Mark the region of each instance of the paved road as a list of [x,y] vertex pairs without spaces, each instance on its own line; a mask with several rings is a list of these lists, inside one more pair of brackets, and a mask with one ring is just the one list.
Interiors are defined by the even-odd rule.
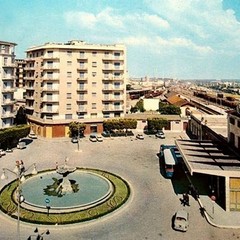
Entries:
[[[12,153],[0,159],[2,167],[13,168],[16,160],[22,159],[27,167],[36,161],[39,170],[47,168],[54,168],[57,160],[59,164],[64,163],[65,157],[69,157],[69,165],[103,169],[119,175],[129,182],[131,187],[132,193],[128,202],[120,209],[109,215],[90,222],[64,226],[49,226],[51,234],[44,239],[55,240],[113,240],[111,239],[123,240],[148,239],[153,240],[162,239],[166,240],[197,239],[201,240],[206,239],[240,239],[240,230],[234,230],[220,229],[212,227],[201,216],[197,202],[190,198],[190,207],[186,207],[190,214],[190,224],[189,231],[185,233],[173,231],[171,225],[171,219],[176,210],[182,207],[179,200],[182,196],[175,193],[171,180],[166,179],[161,175],[158,156],[157,155],[160,143],[173,144],[175,139],[179,137],[180,133],[167,133],[167,138],[162,140],[147,136],[143,141],[128,137],[109,139],[101,143],[95,143],[91,142],[87,139],[81,140],[80,147],[81,152],[76,152],[77,148],[77,144],[73,144],[68,140],[49,140],[39,139],[35,140],[24,150],[16,150]],[[17,225],[16,221],[10,218],[5,215],[1,214],[0,219],[1,223],[0,228],[1,233],[0,239],[16,239],[16,233]],[[32,233],[36,226],[25,223],[21,223],[21,239],[26,239]],[[38,226],[40,230],[45,230],[46,226]],[[0,188],[5,184],[1,179]]]

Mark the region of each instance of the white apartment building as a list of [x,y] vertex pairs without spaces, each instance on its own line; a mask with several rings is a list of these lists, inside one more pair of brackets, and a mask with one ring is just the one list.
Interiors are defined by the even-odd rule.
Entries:
[[13,113],[15,100],[13,95],[15,90],[14,84],[15,76],[15,47],[17,44],[9,42],[1,41],[0,42],[0,92],[1,90],[0,105],[1,108],[0,113],[0,128],[4,128],[12,126],[14,122],[14,117],[15,117],[14,113]]
[[72,121],[79,121],[87,124],[86,133],[97,132],[102,132],[102,121],[107,118],[123,117],[126,111],[126,49],[124,45],[112,45],[90,44],[80,41],[75,40],[64,43],[49,43],[39,46],[30,48],[26,51],[27,55],[26,74],[26,109],[34,131],[39,135],[46,137],[59,137],[68,135],[68,123]]

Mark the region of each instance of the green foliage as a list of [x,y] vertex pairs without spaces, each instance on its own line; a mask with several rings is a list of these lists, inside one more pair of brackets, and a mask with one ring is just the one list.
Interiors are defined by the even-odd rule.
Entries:
[[157,130],[162,130],[163,127],[167,127],[168,123],[168,120],[163,118],[148,118],[147,121],[148,130],[150,131]]
[[180,115],[181,113],[181,108],[174,105],[161,104],[163,103],[159,104],[159,111],[161,114],[170,115]]
[[137,125],[137,120],[131,119],[109,119],[103,122],[103,124],[104,130],[111,131],[113,130],[136,129]]
[[17,112],[15,120],[15,124],[18,125],[27,124],[27,115],[26,117],[25,109],[21,106],[20,106]]
[[70,122],[69,125],[69,135],[70,137],[77,136],[79,135],[77,134],[84,136],[84,132],[86,128],[86,125],[84,123],[76,122]]
[[145,111],[143,101],[141,98],[136,104],[135,106],[131,106],[130,112],[133,113],[135,113],[139,111],[140,112],[145,112],[146,110]]
[[142,103],[144,103],[142,99],[141,99],[136,103],[135,107],[141,112],[145,112],[146,110],[144,108],[144,104]]
[[23,138],[27,136],[30,132],[30,125],[19,125],[17,126],[16,126],[8,128],[0,129],[0,140],[1,148],[5,149],[7,148],[11,148],[16,146],[20,138]]
[[[111,212],[117,209],[121,206],[126,202],[130,195],[130,188],[128,184],[125,180],[118,176],[112,173],[96,169],[83,169],[78,168],[78,170],[86,171],[106,177],[113,185],[114,190],[111,196],[104,202],[98,204],[98,205],[84,209],[75,210],[73,209],[68,212],[56,213],[52,213],[50,209],[49,215],[46,210],[39,211],[29,210],[21,206],[20,219],[23,221],[32,223],[37,224],[59,225],[68,224],[87,221],[98,218]],[[10,183],[2,188],[0,192],[0,209],[6,214],[14,218],[17,218],[16,212],[17,210],[17,204],[13,197],[17,187],[17,180],[15,180]],[[54,170],[46,170],[39,173],[41,173],[50,171]],[[29,175],[25,177],[32,177]]]

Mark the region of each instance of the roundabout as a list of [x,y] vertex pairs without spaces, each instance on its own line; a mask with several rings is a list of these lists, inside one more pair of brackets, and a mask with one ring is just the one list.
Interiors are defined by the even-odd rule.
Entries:
[[[122,206],[127,200],[130,194],[130,189],[128,183],[120,177],[112,173],[97,169],[81,168],[75,168],[74,171],[69,172],[64,169],[57,171],[53,169],[42,171],[35,175],[30,174],[26,176],[26,180],[21,185],[21,193],[24,197],[24,201],[21,204],[19,219],[22,221],[38,224],[54,225],[69,224],[93,220],[110,213]],[[15,180],[4,186],[0,193],[0,207],[3,212],[12,217],[17,219],[18,198],[16,193],[19,180]]]

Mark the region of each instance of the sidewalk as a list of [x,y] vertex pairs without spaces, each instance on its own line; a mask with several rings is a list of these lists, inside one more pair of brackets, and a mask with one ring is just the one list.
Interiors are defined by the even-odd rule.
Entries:
[[200,195],[198,199],[198,201],[199,205],[205,209],[204,214],[206,218],[209,223],[210,224],[216,227],[223,228],[225,228],[240,229],[240,212],[232,211],[227,212],[216,203],[211,200],[209,196],[204,195]]

